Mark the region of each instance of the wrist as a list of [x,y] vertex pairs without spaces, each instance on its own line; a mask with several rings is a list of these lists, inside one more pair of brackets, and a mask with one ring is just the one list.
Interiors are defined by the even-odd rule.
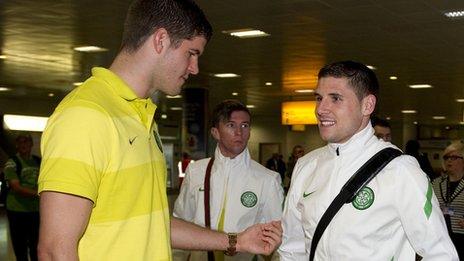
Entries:
[[234,256],[238,251],[237,247],[238,245],[238,234],[236,233],[227,233],[228,243],[228,245],[225,251],[224,250],[225,255],[230,256]]

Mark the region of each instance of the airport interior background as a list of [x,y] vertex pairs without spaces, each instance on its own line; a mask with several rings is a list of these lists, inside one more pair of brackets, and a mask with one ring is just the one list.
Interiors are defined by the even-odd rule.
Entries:
[[[158,107],[155,117],[158,124],[168,164],[169,175],[167,186],[175,193],[179,183],[177,163],[181,160],[182,152],[189,151],[194,159],[211,155],[215,145],[209,134],[208,115],[213,106],[224,99],[238,99],[248,106],[252,114],[252,132],[248,147],[254,160],[264,163],[274,153],[282,154],[287,160],[294,145],[302,145],[307,152],[323,145],[313,118],[314,94],[318,70],[326,63],[343,60],[355,60],[370,66],[377,75],[381,88],[377,115],[389,121],[392,127],[392,143],[403,149],[408,140],[417,139],[435,169],[440,172],[442,150],[453,140],[464,138],[464,20],[464,2],[460,0],[292,0],[215,1],[197,0],[214,27],[214,34],[200,60],[200,74],[190,77],[180,95],[171,97],[157,92],[152,97]],[[14,154],[14,137],[20,132],[7,121],[14,115],[48,117],[62,98],[85,80],[94,66],[108,67],[119,48],[124,18],[129,4],[129,0],[61,0],[9,0],[0,2],[0,115],[3,126],[0,131],[0,164],[4,163],[8,156]],[[12,260],[4,215],[0,214],[0,260]],[[39,146],[41,133],[40,129],[32,132],[35,153],[40,154]],[[250,34],[248,30],[260,30],[257,35]]]

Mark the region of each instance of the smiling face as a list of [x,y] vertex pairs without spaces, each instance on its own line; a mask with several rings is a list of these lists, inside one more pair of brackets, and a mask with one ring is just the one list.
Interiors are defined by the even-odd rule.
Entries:
[[181,92],[181,88],[190,75],[195,75],[199,73],[199,68],[198,64],[199,56],[202,54],[207,41],[203,36],[197,36],[190,40],[184,40],[177,46],[172,45],[169,40],[164,42],[166,50],[165,51],[159,67],[161,70],[154,77],[153,81],[155,84],[156,88],[169,95],[176,95]]
[[247,145],[250,135],[250,116],[247,112],[243,111],[233,111],[231,114],[230,119],[226,119],[219,121],[218,126],[212,128],[211,132],[213,136],[216,140],[219,148],[223,156],[227,157],[234,158],[238,155],[243,152]]
[[349,84],[348,79],[343,77],[337,78],[328,76],[319,79],[315,94],[316,100],[316,113],[320,135],[323,140],[332,143],[343,143],[349,140],[352,136],[366,127],[369,122],[369,118],[375,107],[376,98],[372,95],[367,95],[360,101],[353,89]]

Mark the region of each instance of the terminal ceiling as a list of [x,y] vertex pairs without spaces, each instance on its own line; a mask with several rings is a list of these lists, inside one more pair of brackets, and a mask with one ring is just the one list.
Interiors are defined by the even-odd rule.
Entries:
[[[208,89],[212,103],[228,98],[238,98],[248,104],[256,106],[252,110],[254,115],[280,117],[280,108],[282,101],[303,100],[313,100],[313,95],[296,93],[297,89],[315,89],[318,69],[326,63],[341,60],[355,60],[374,66],[381,85],[379,114],[394,121],[416,121],[420,124],[444,124],[457,125],[463,121],[463,104],[455,100],[464,98],[464,19],[451,19],[444,16],[445,11],[464,10],[464,2],[460,0],[290,0],[215,1],[197,0],[214,27],[214,35],[200,61],[200,75],[190,78],[186,87],[203,87]],[[49,115],[58,102],[74,87],[73,83],[85,80],[94,65],[108,66],[118,50],[122,32],[122,25],[129,1],[111,0],[39,0],[0,0],[0,54],[5,55],[6,59],[0,59],[0,87],[7,87],[9,91],[0,92],[0,109],[2,113]],[[255,27],[268,33],[269,37],[242,39],[233,37],[221,31]],[[166,99],[163,94],[157,96],[161,112],[175,118],[181,113],[169,110],[173,106],[181,106],[182,99]],[[84,53],[73,51],[74,46],[93,45],[108,48],[108,52]],[[216,73],[236,73],[241,77],[224,79],[211,76]],[[431,89],[410,89],[409,84],[431,84]],[[418,110],[415,115],[403,115],[401,110]],[[433,120],[431,116],[446,116],[445,120]],[[390,80],[389,76],[396,76],[398,80]],[[239,96],[231,96],[236,91]]]

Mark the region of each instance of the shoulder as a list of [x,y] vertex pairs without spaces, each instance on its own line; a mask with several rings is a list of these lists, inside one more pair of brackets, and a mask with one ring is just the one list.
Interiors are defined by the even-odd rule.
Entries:
[[195,181],[202,182],[206,173],[206,169],[209,162],[211,158],[204,158],[206,159],[202,159],[189,163],[186,172],[188,172],[186,179],[187,177],[190,181],[197,182]]
[[399,156],[394,159],[387,165],[383,171],[388,172],[388,175],[379,175],[385,179],[391,179],[397,186],[401,184],[402,186],[417,185],[426,188],[430,183],[427,175],[423,172],[415,158],[411,156],[402,154],[404,155]]
[[327,146],[324,146],[311,151],[302,157],[297,160],[297,164],[302,165],[304,165],[317,159],[321,157],[326,153],[328,153],[328,149]]
[[255,172],[257,176],[262,178],[265,179],[275,179],[280,176],[278,173],[267,168],[255,161],[251,159],[250,160],[250,168],[254,174]]

